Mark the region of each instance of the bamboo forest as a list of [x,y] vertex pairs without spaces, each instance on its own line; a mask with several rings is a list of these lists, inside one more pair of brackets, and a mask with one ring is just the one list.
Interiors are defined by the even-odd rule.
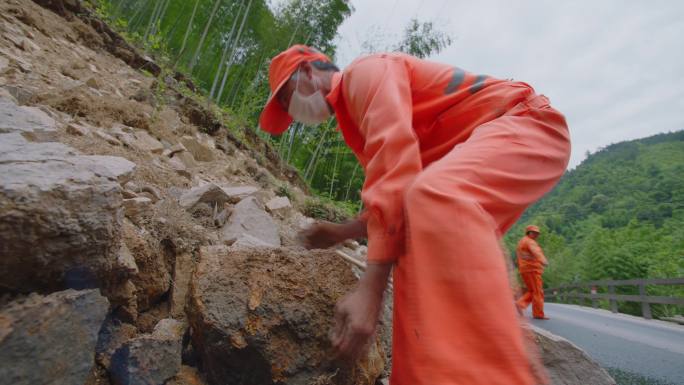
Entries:
[[[334,118],[315,127],[309,127],[296,123],[280,137],[270,137],[257,129],[257,120],[262,107],[269,95],[268,80],[268,65],[270,58],[293,44],[306,44],[317,48],[335,60],[336,51],[335,40],[340,24],[355,11],[345,0],[292,0],[272,6],[264,0],[109,0],[99,2],[99,13],[131,40],[171,68],[188,74],[202,91],[208,102],[214,103],[236,120],[236,126],[247,127],[263,138],[270,141],[283,160],[297,168],[311,189],[319,196],[339,202],[347,202],[346,207],[353,211],[360,206],[360,190],[363,183],[363,172],[352,152],[345,145],[341,135],[337,132]],[[437,29],[433,22],[412,19],[405,27],[403,36],[396,42],[382,42],[370,35],[363,45],[366,53],[389,50],[407,52],[420,57],[426,57],[443,49],[451,43],[451,37]]]

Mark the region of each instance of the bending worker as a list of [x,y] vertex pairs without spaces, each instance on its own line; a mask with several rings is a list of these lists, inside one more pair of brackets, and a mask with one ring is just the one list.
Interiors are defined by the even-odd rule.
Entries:
[[542,277],[545,266],[548,266],[548,262],[536,240],[540,233],[538,226],[531,225],[526,227],[525,236],[521,238],[517,246],[516,251],[518,266],[520,275],[527,290],[516,304],[520,312],[524,311],[532,302],[533,317],[537,319],[550,319],[545,316],[543,308],[544,304],[544,297]]
[[454,66],[423,60],[401,53],[377,54],[358,58],[342,72],[322,53],[302,45],[295,45],[271,59],[269,80],[272,93],[260,117],[260,127],[271,134],[282,134],[294,119],[305,124],[322,123],[334,113],[346,143],[354,152],[366,173],[361,197],[367,211],[359,218],[346,224],[317,223],[304,236],[309,247],[328,247],[347,238],[369,236],[368,267],[356,288],[338,303],[332,343],[342,354],[353,356],[362,351],[375,329],[388,277],[394,265],[393,366],[391,385],[446,384],[530,384],[534,382],[515,309],[499,239],[528,206],[551,189],[566,169],[570,150],[569,135],[564,116],[550,106],[547,97],[537,95],[529,85],[470,73]]

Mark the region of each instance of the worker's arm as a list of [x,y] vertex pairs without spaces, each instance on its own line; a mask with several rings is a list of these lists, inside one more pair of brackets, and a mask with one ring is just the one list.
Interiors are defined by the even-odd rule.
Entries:
[[380,264],[376,263],[369,263],[364,274],[360,280],[356,289],[347,294],[335,307],[335,323],[331,341],[335,349],[342,355],[348,358],[355,359],[362,353],[367,344],[369,339],[375,332],[379,315],[381,310],[384,291],[392,267],[391,263]]
[[364,139],[363,160],[365,171],[365,180],[362,192],[362,199],[366,208],[368,239],[369,237],[368,261],[382,263],[393,262],[404,250],[404,192],[422,168],[418,142],[412,127],[412,101],[410,85],[410,76],[404,62],[397,58],[373,56],[352,64],[345,72],[343,80],[345,102],[350,115],[357,125]]
[[301,240],[304,246],[309,249],[322,249],[330,247],[349,239],[363,238],[367,236],[366,225],[365,221],[361,218],[357,218],[350,221],[340,224],[324,221],[317,222],[310,227],[299,234]]
[[549,265],[548,264],[548,261],[543,252],[541,248],[536,241],[530,241],[528,247],[529,249],[531,254],[539,261],[545,266]]

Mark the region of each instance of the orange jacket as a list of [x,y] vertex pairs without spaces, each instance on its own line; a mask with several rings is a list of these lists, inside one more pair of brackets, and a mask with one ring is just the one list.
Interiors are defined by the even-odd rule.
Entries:
[[369,241],[368,260],[372,262],[391,262],[404,252],[404,191],[424,167],[445,155],[457,144],[465,141],[478,126],[503,115],[514,106],[535,92],[525,83],[508,81],[471,73],[456,67],[420,59],[405,54],[393,53],[372,55],[357,59],[342,72],[333,75],[331,91],[326,98],[335,111],[338,123],[346,142],[354,152],[364,168],[366,177],[362,193],[362,199],[367,210],[367,224]]
[[535,240],[526,235],[518,243],[516,250],[519,272],[521,273],[543,273],[544,267],[548,262],[541,248]]

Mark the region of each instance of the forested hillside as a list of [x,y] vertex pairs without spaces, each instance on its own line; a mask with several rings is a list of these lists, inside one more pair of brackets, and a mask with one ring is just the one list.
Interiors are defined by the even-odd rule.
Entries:
[[[539,240],[551,262],[544,275],[546,287],[552,287],[564,283],[603,279],[660,278],[684,276],[684,130],[611,145],[591,155],[579,166],[565,175],[555,189],[535,205],[529,209],[506,236],[506,244],[512,251],[526,224],[538,224],[544,233]],[[659,287],[651,290],[671,290],[676,288]]]
[[[318,48],[335,60],[335,40],[339,25],[354,11],[349,2],[341,0],[294,0],[270,3],[265,0],[104,0],[99,3],[99,13],[125,35],[167,66],[189,75],[209,101],[213,102],[229,116],[238,135],[242,131],[249,130],[270,142],[285,161],[295,166],[314,192],[344,205],[351,211],[358,209],[360,188],[363,182],[363,173],[351,151],[346,147],[333,119],[315,127],[305,127],[296,123],[284,134],[278,137],[269,137],[257,129],[257,118],[269,94],[268,81],[268,65],[270,58],[293,44],[307,44]],[[365,53],[387,50],[397,50],[424,57],[440,51],[451,43],[450,37],[435,28],[432,22],[411,19],[399,42],[380,42],[372,35],[364,43]]]

